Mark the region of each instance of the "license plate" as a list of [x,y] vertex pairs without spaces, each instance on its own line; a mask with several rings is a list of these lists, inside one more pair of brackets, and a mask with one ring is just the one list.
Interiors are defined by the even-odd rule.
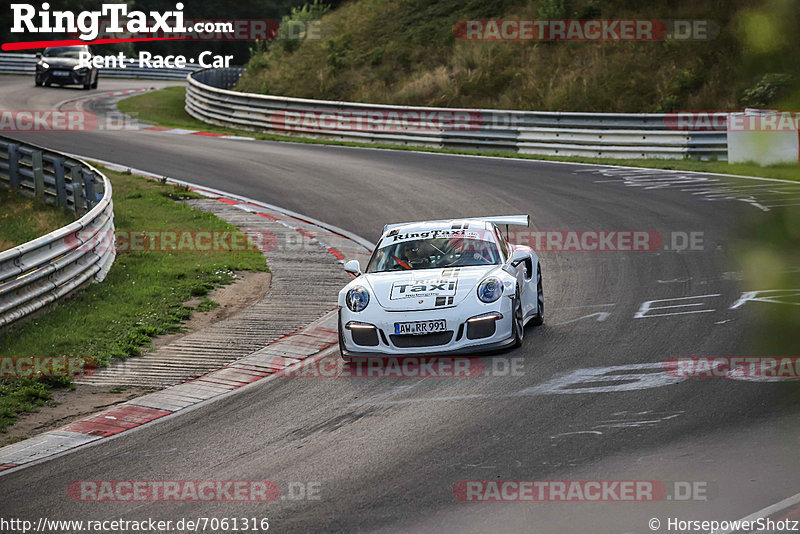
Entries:
[[62,76],[67,77],[65,76],[70,76],[70,73],[66,71],[54,71],[52,72],[53,76]]
[[427,321],[406,322],[400,323],[395,323],[395,334],[401,334],[420,335],[446,331],[446,320],[429,320]]

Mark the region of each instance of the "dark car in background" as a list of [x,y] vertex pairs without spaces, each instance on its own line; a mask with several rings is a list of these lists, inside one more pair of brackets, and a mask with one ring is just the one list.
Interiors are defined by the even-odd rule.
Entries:
[[99,71],[96,67],[81,66],[79,60],[81,52],[92,52],[88,46],[72,46],[68,47],[53,47],[45,48],[41,54],[37,54],[38,61],[36,65],[35,84],[37,86],[56,84],[61,86],[68,85],[82,85],[84,89],[97,88]]

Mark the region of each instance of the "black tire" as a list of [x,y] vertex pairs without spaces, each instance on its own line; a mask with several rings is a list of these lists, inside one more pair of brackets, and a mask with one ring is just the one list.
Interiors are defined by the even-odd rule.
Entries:
[[99,74],[96,74],[95,77],[94,81],[91,85],[92,90],[93,89],[97,89],[98,85]]
[[35,86],[39,87],[43,85],[43,83],[41,81],[35,80]]
[[544,312],[545,308],[543,288],[541,268],[537,263],[537,313],[530,321],[533,326],[541,326],[544,322]]
[[83,85],[83,89],[86,90],[90,90],[91,88],[91,83],[86,83],[84,84]]
[[513,303],[514,307],[512,321],[513,319],[512,327],[514,335],[514,340],[513,347],[518,348],[522,346],[524,338],[524,318],[522,304],[518,287],[517,289]]

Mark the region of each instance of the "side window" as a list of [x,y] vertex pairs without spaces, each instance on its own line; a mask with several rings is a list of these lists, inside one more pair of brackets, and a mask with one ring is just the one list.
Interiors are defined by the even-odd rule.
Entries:
[[523,263],[525,270],[525,278],[526,280],[530,280],[533,274],[533,268],[531,259],[526,259]]
[[502,234],[496,226],[495,229],[495,235],[502,253],[507,260],[509,255],[508,247],[505,240],[502,235]]

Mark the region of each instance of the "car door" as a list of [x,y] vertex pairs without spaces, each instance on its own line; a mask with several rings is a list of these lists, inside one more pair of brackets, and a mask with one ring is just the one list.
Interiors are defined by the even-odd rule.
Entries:
[[[527,317],[530,314],[536,312],[536,297],[535,266],[530,258],[516,266],[517,278],[517,282],[520,288],[520,297],[522,301],[523,311],[523,315]],[[496,226],[494,229],[496,238],[500,247],[506,258],[510,258],[515,245],[507,243],[501,231]]]

